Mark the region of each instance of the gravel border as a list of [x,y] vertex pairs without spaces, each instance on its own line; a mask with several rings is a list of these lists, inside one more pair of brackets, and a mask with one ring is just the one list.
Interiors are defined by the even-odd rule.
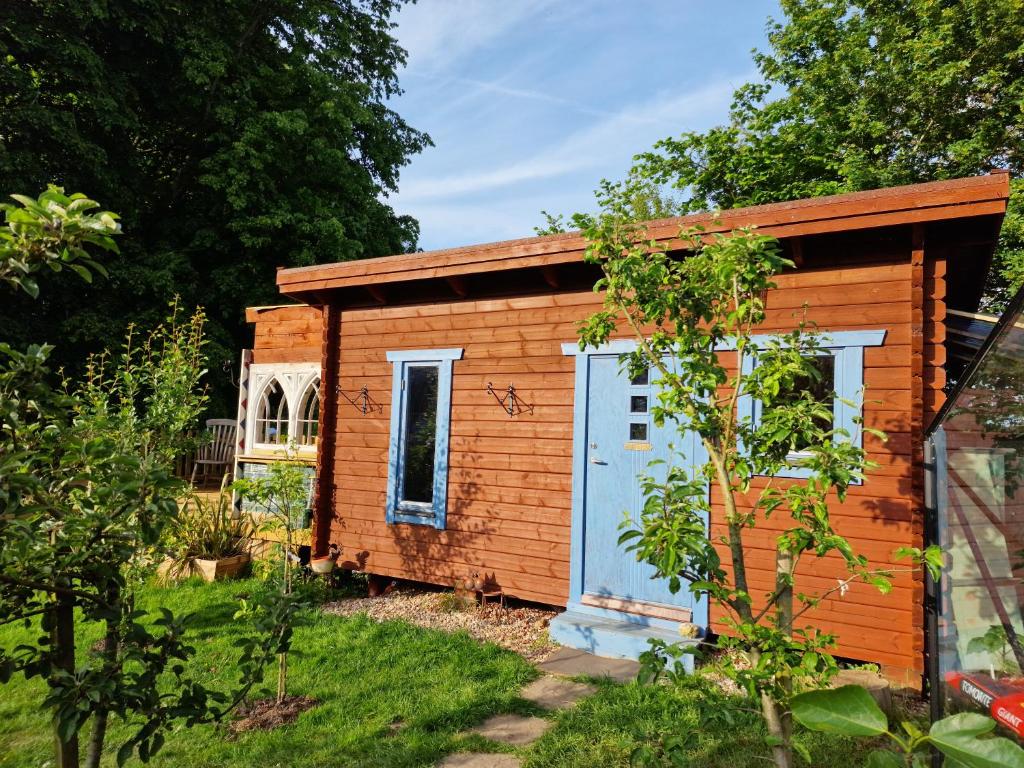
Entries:
[[322,610],[328,614],[349,616],[361,613],[376,621],[403,620],[421,627],[448,632],[465,631],[477,640],[493,643],[519,654],[531,662],[543,661],[558,647],[549,640],[548,623],[559,611],[516,605],[503,608],[492,602],[483,607],[467,601],[461,601],[451,592],[432,592],[406,587],[378,597],[350,598],[322,605]]

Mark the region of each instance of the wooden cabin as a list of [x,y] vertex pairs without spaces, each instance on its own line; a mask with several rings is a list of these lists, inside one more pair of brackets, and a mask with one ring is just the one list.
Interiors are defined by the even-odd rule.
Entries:
[[[278,271],[281,295],[302,304],[249,310],[256,336],[241,400],[247,438],[241,455],[262,462],[289,436],[298,438],[316,471],[315,553],[340,546],[343,566],[372,574],[451,586],[478,572],[505,595],[567,608],[551,625],[554,639],[604,655],[637,656],[652,635],[677,640],[682,623],[720,629],[718,610],[684,593],[673,596],[615,542],[623,512],[639,505],[635,476],[668,442],[646,413],[654,381],[626,381],[618,372],[617,355],[631,343],[627,334],[607,347],[579,352],[575,326],[601,304],[592,288],[599,271],[582,261],[584,242],[573,233]],[[889,440],[863,439],[875,469],[832,510],[837,529],[876,565],[888,564],[896,547],[922,544],[922,432],[944,400],[947,311],[976,312],[1009,192],[1006,173],[761,206],[652,222],[651,235],[669,243],[683,225],[702,225],[713,233],[750,225],[778,238],[796,268],[780,275],[767,298],[766,334],[791,330],[802,307],[830,338],[835,388],[841,396],[866,388],[863,416],[867,424],[887,431]],[[923,587],[921,579],[901,572],[887,597],[861,584],[825,600],[807,619],[837,636],[837,655],[882,665],[889,675],[914,684],[923,670]],[[753,581],[766,594],[772,584],[774,521],[747,534]],[[845,572],[837,560],[806,563],[804,585],[828,589]],[[837,423],[857,415],[836,400]],[[711,536],[723,533],[722,520],[712,514]]]

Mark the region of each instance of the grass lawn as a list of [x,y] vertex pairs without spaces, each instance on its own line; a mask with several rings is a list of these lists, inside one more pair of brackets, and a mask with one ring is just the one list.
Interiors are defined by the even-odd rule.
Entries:
[[[343,618],[316,613],[296,633],[296,652],[291,659],[289,693],[310,695],[322,704],[300,716],[296,723],[268,732],[250,732],[232,740],[211,725],[174,732],[150,765],[159,766],[272,768],[276,766],[429,766],[452,751],[499,751],[476,737],[459,736],[459,732],[497,713],[541,714],[517,696],[523,684],[536,677],[536,671],[516,654],[476,641],[464,634],[449,635],[397,622],[378,624],[361,616]],[[732,726],[704,722],[708,699],[699,682],[682,690],[601,682],[598,693],[569,711],[553,714],[555,725],[539,742],[519,752],[529,768],[548,766],[626,766],[634,747],[669,732],[692,732],[693,765],[708,768],[764,764],[762,733],[755,716],[742,714]],[[227,689],[232,681],[233,640],[247,632],[245,623],[231,620],[240,594],[251,588],[246,582],[224,582],[212,585],[190,582],[169,589],[147,589],[142,607],[166,606],[176,613],[195,613],[192,640],[198,651],[192,671],[208,685]],[[39,768],[50,761],[52,744],[45,714],[39,708],[45,685],[16,678],[0,689],[0,767]],[[813,764],[841,768],[863,764],[863,750],[851,743],[803,733],[800,740],[812,751]],[[0,646],[9,648],[31,637],[28,630],[10,626],[0,628]],[[110,766],[118,744],[129,731],[119,723],[108,738]],[[87,649],[99,636],[83,637],[79,647]]]

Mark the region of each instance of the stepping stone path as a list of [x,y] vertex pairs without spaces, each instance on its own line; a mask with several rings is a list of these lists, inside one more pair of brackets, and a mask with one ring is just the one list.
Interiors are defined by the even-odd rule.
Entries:
[[541,737],[551,727],[551,721],[538,717],[525,717],[513,714],[499,714],[490,718],[470,731],[493,741],[501,742],[515,746],[523,746],[531,743]]
[[[579,700],[596,692],[593,686],[568,680],[556,675],[602,674],[608,661],[614,665],[617,660],[600,659],[589,654],[582,654],[590,660],[583,669],[568,671],[551,670],[555,675],[548,674],[532,682],[523,689],[521,697],[546,710],[564,709],[575,705]],[[550,720],[539,717],[528,717],[512,714],[500,714],[492,717],[469,731],[490,740],[514,746],[526,746],[540,738],[553,724]],[[521,761],[519,757],[510,754],[488,753],[457,753],[448,756],[438,764],[438,768],[519,768]]]
[[495,753],[457,753],[448,756],[438,764],[438,768],[519,768],[521,764],[520,759],[514,755]]
[[570,677],[585,675],[592,677],[607,677],[617,682],[626,683],[636,679],[640,666],[639,662],[628,659],[617,659],[598,657],[585,651],[562,646],[537,666],[542,672]]

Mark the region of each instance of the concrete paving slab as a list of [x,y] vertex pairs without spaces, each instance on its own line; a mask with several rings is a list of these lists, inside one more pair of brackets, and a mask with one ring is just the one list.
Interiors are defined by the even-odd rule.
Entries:
[[471,753],[457,753],[448,756],[437,764],[438,768],[520,768],[521,764],[520,758],[507,754]]
[[491,740],[518,746],[529,744],[541,737],[553,725],[550,721],[537,717],[527,717],[511,714],[503,714],[491,717],[479,726],[475,727],[470,731]]
[[541,707],[551,710],[568,708],[574,705],[581,699],[595,693],[597,689],[592,686],[568,680],[554,676],[544,676],[534,681],[524,688],[521,697]]
[[559,649],[545,660],[537,665],[542,672],[569,677],[585,675],[595,677],[608,677],[618,682],[625,683],[635,679],[641,666],[636,660],[599,657],[581,650],[565,647]]

